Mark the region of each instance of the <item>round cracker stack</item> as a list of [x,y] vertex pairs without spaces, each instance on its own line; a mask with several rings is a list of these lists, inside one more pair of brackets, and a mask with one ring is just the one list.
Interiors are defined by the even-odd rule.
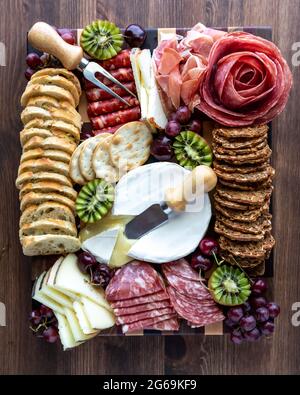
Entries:
[[275,241],[271,235],[271,217],[269,213],[270,201],[272,190],[272,182],[275,172],[269,162],[271,151],[267,141],[268,129],[267,124],[254,127],[240,128],[232,128],[218,127],[213,130],[213,141],[212,145],[215,158],[213,166],[218,178],[218,182],[214,196],[216,213],[215,230],[220,236],[219,240],[222,258],[232,265],[238,265],[245,269],[250,275],[263,275],[265,270],[265,261],[269,256]]
[[16,185],[19,190],[21,212],[19,236],[25,255],[42,255],[63,254],[77,251],[80,247],[75,220],[75,201],[78,193],[74,190],[69,168],[72,156],[80,139],[81,117],[75,108],[78,106],[81,93],[80,83],[74,74],[65,69],[46,68],[36,72],[28,83],[20,101],[24,108],[21,114],[21,119],[24,127],[20,134],[20,139],[23,150],[20,163]]

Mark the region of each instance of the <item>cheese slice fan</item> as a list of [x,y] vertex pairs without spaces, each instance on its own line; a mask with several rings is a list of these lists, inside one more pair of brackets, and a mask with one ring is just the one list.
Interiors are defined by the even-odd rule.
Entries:
[[84,77],[95,85],[104,90],[108,93],[117,98],[125,104],[129,106],[131,105],[111,89],[97,79],[96,74],[104,75],[105,77],[123,89],[127,91],[127,93],[135,97],[135,95],[116,79],[111,74],[98,64],[96,62],[92,62],[83,57],[83,51],[81,47],[67,44],[51,26],[44,22],[37,22],[32,27],[28,33],[28,39],[31,45],[40,51],[48,53],[58,58],[66,69],[71,70],[78,69],[83,72]]
[[160,204],[153,204],[127,224],[125,228],[125,234],[128,239],[138,239],[140,238],[152,230],[155,229],[168,221],[170,215],[179,215],[183,212],[192,212],[199,211],[203,207],[204,195],[205,190],[204,189],[204,178],[202,173],[203,169],[202,166],[198,166],[189,173],[178,186],[174,188],[170,188],[165,191],[165,201]]

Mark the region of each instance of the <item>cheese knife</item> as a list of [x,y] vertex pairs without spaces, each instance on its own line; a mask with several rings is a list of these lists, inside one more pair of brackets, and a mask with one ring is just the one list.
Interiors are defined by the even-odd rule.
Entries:
[[37,22],[32,27],[28,33],[28,40],[33,47],[43,52],[49,53],[59,59],[65,68],[69,70],[73,70],[77,68],[83,72],[84,77],[95,85],[104,90],[127,105],[130,106],[128,102],[117,94],[103,83],[96,78],[96,74],[99,73],[123,89],[129,94],[135,97],[137,96],[125,86],[100,65],[95,62],[87,60],[83,55],[83,51],[80,46],[70,45],[63,40],[53,27],[44,22]]
[[165,191],[165,201],[158,204],[153,204],[144,211],[129,222],[125,227],[124,233],[128,239],[138,239],[154,229],[160,226],[169,220],[169,215],[173,212],[179,215],[186,210],[189,205],[199,205],[199,200],[205,193],[210,191],[216,186],[217,178],[214,172],[210,167],[204,166],[199,166],[194,169],[184,178],[182,183],[175,188],[170,188]]

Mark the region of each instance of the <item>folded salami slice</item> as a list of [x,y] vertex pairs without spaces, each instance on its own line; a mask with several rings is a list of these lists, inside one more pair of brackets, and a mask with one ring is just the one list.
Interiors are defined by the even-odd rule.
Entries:
[[103,133],[110,133],[112,134],[116,132],[120,127],[124,125],[124,123],[120,124],[119,124],[112,127],[104,128],[103,129],[93,130],[93,134],[96,135]]
[[188,280],[178,276],[172,273],[165,271],[164,273],[169,284],[178,291],[178,293],[186,295],[190,297],[196,298],[199,299],[211,299],[211,296],[209,292],[200,282],[201,281]]
[[146,329],[158,330],[165,331],[178,331],[179,329],[179,322],[177,318],[175,317],[173,318],[158,322],[149,327],[145,328]]
[[[93,102],[103,100],[112,99],[112,98],[111,94],[97,87],[96,87],[86,90],[86,92],[87,102]],[[123,97],[128,95],[128,92],[120,87],[116,85],[114,85],[110,86],[110,90],[111,89],[120,96]],[[136,93],[136,89],[135,84],[132,80],[132,82],[128,82],[123,84],[126,88],[130,90],[131,92]]]
[[123,325],[122,329],[123,333],[125,333],[143,329],[151,327],[154,327],[154,325],[162,321],[168,320],[169,319],[174,318],[177,316],[174,314],[167,314],[159,317],[151,318],[150,318],[132,323]]
[[114,308],[114,312],[116,316],[132,315],[141,312],[150,311],[156,309],[160,309],[164,308],[169,307],[171,306],[170,302],[167,298],[167,300],[159,302],[159,301],[151,303],[147,303],[133,306],[129,307]]
[[105,128],[112,127],[119,124],[139,120],[141,115],[139,106],[134,107],[126,109],[127,110],[121,110],[113,113],[102,115],[92,118],[91,117],[92,128],[96,130]]
[[106,297],[108,301],[115,301],[143,296],[164,290],[163,280],[153,267],[147,263],[139,261],[132,261],[117,271],[106,289]]
[[110,70],[127,67],[131,67],[130,56],[130,49],[125,49],[121,51],[117,54],[117,55],[110,59],[99,62],[101,66],[105,68],[106,70]]
[[190,304],[193,306],[196,304],[200,304],[202,306],[214,306],[216,303],[213,299],[212,297],[208,297],[205,299],[199,299],[191,297],[190,296],[179,293],[174,287],[173,290],[177,298],[179,298],[185,302],[185,303]]
[[179,260],[166,263],[162,265],[163,272],[176,274],[176,275],[185,279],[197,281],[199,281],[199,275],[190,265],[185,259],[179,259]]
[[125,96],[124,99],[128,102],[130,106],[127,105],[121,101],[117,98],[111,98],[107,100],[93,102],[88,104],[87,108],[87,112],[89,117],[94,117],[96,116],[114,112],[120,110],[127,109],[131,107],[139,106],[139,100],[131,96]]
[[219,322],[224,320],[225,318],[223,314],[221,313],[218,314],[208,315],[203,316],[201,323],[197,324],[194,323],[189,321],[186,323],[192,328],[197,328],[205,326]]
[[112,302],[111,305],[113,309],[118,308],[124,308],[131,307],[153,303],[159,301],[169,301],[169,297],[166,291],[164,290],[158,292],[144,296],[132,298],[131,299],[121,300]]
[[[130,67],[126,68],[119,68],[115,70],[111,70],[109,73],[119,81],[123,83],[124,82],[134,81],[133,73],[132,69]],[[109,80],[105,77],[100,74],[95,77],[101,82],[108,86],[114,85],[114,83]],[[96,86],[91,82],[87,80],[85,80],[85,89],[95,88]]]
[[119,325],[127,324],[143,320],[162,316],[163,315],[170,314],[174,314],[175,312],[173,308],[171,307],[165,307],[167,308],[160,309],[156,309],[148,311],[138,313],[130,315],[118,316],[116,320],[116,324]]

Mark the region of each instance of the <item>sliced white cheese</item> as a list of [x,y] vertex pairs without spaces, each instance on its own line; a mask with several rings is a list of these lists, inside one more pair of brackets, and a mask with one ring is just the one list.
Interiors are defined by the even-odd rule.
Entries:
[[70,349],[75,347],[81,344],[80,342],[76,342],[74,338],[70,327],[67,318],[62,314],[55,312],[55,315],[57,319],[58,323],[58,329],[61,342],[64,350]]
[[48,280],[50,272],[50,270],[45,276],[42,285],[42,290],[43,294],[51,298],[62,306],[65,307],[73,308],[73,302],[71,298],[63,293],[48,285]]
[[97,334],[98,332],[99,331],[95,331],[92,327],[86,316],[83,306],[81,302],[76,301],[73,303],[73,307],[80,326],[82,330],[85,335]]
[[[211,207],[209,197],[206,193],[204,196],[203,207],[199,208],[196,212],[171,213],[167,222],[147,234],[135,242],[128,252],[128,256],[133,258],[155,263],[163,263],[181,258],[189,254],[194,251],[206,232],[211,218]],[[143,166],[132,171],[122,177],[115,190],[115,201],[113,209],[113,215],[138,215],[151,205],[163,201],[166,188],[174,188],[182,181],[189,171],[174,163],[159,162]]]
[[[64,258],[65,257],[60,257],[54,264],[50,269],[48,272],[49,273],[48,276],[47,285],[53,289],[56,289],[55,284],[55,280],[58,269]],[[80,299],[80,296],[73,292],[71,292],[67,290],[63,290],[63,292],[61,290],[59,290],[71,299],[73,300]]]
[[106,309],[101,306],[100,306],[93,302],[89,299],[82,297],[81,300],[82,301],[84,310],[88,320],[90,323],[93,329],[99,329],[101,330],[109,328],[115,325],[115,319],[114,314],[110,312]]
[[84,333],[79,323],[79,321],[73,309],[68,308],[64,307],[65,316],[66,316],[70,328],[75,341],[78,342],[83,342],[92,338],[97,335],[98,332],[95,333],[91,335],[84,334]]
[[82,250],[89,252],[94,255],[94,256],[98,262],[108,264],[110,260],[113,253],[114,248],[116,244],[120,227],[121,226],[117,226],[110,229],[106,230],[97,235],[90,238],[86,240],[82,243]]
[[157,128],[161,129],[165,129],[166,125],[168,121],[166,116],[164,112],[163,106],[160,98],[159,93],[157,86],[156,81],[154,81],[154,85],[152,87],[148,97],[148,108],[147,119],[151,126]]
[[140,91],[141,83],[141,75],[140,70],[138,66],[137,58],[138,54],[142,51],[138,48],[133,48],[131,51],[130,55],[130,59],[134,77],[136,88],[138,98],[141,104],[141,95]]
[[133,260],[133,258],[128,256],[128,253],[130,249],[135,242],[134,240],[128,240],[124,233],[125,225],[124,225],[120,227],[116,244],[110,260],[108,265],[112,268],[115,268],[120,267],[125,264]]
[[68,254],[61,263],[57,270],[56,275],[54,280],[54,284],[55,288],[63,292],[68,291],[88,298],[107,309],[112,310],[109,304],[105,298],[105,294],[103,288],[99,287],[95,287],[90,284],[90,279],[88,275],[82,273],[78,266],[77,261],[77,256],[74,254]]
[[137,61],[138,67],[140,71],[142,84],[148,93],[149,93],[154,83],[154,77],[153,73],[152,64],[151,53],[149,49],[144,49],[137,54]]
[[35,283],[33,287],[32,298],[42,304],[48,307],[54,311],[55,312],[62,314],[64,313],[63,307],[56,301],[51,298],[43,293],[42,289],[42,285],[46,272],[43,272],[35,282]]

